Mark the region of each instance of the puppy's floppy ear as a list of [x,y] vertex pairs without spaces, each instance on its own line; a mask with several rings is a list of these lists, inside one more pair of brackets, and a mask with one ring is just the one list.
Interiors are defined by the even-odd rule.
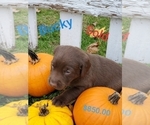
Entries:
[[60,49],[60,45],[58,45],[55,49],[53,54],[54,54]]
[[53,54],[54,54],[60,50],[61,50],[63,46],[61,45],[59,45],[55,47]]
[[80,61],[80,69],[81,67],[80,72],[82,78],[88,71],[91,66],[90,60],[88,55],[86,53],[83,57],[83,58],[80,59],[81,63]]

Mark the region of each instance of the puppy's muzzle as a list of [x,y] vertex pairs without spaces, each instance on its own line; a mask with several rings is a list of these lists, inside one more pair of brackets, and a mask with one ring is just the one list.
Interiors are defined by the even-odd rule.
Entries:
[[58,90],[60,90],[64,89],[64,87],[61,81],[59,80],[54,80],[51,78],[49,78],[49,84],[53,87]]

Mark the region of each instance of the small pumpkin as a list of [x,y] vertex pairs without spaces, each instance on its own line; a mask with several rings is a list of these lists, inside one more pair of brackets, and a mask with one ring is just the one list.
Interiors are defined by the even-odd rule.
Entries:
[[15,97],[22,96],[28,93],[28,61],[28,57],[27,53],[15,53],[14,55],[0,48],[0,54],[3,56],[0,56],[0,94],[4,94],[3,95]]
[[150,96],[149,96],[145,93],[141,92],[138,90],[130,88],[124,87],[123,86],[122,93],[122,124],[125,125],[150,125]]
[[28,116],[29,120],[28,125],[73,125],[72,114],[68,107],[64,106],[66,107],[57,107],[53,105],[52,106],[52,101],[50,100],[40,100],[42,101],[38,101],[34,103],[29,107],[29,111]]
[[54,88],[48,83],[48,79],[50,74],[51,66],[51,62],[53,58],[53,56],[49,54],[45,53],[41,53],[35,54],[30,48],[29,51],[29,58],[28,69],[29,67],[28,74],[28,86],[29,94],[33,96],[38,97],[42,96],[51,92],[54,91]]
[[22,100],[18,101],[14,101],[10,103],[9,103],[4,106],[0,108],[0,125],[28,125],[28,119],[27,115],[28,111],[28,100]]
[[74,119],[76,124],[79,125],[122,125],[122,121],[121,116],[122,118],[121,109],[121,101],[119,93],[116,92],[112,89],[104,87],[94,87],[84,91],[78,98],[74,106],[73,113]]

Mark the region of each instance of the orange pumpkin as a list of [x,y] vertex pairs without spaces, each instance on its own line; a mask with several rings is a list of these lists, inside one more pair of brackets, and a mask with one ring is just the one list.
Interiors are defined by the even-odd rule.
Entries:
[[141,92],[135,89],[123,87],[122,92],[122,125],[150,125],[150,96],[147,96],[147,94]]
[[29,59],[28,68],[29,68],[28,73],[28,82],[29,94],[33,96],[38,97],[42,96],[51,92],[55,90],[54,89],[48,82],[48,79],[50,74],[51,66],[51,62],[53,58],[53,56],[49,54],[45,53],[38,53],[37,55],[32,51],[29,48],[29,55],[30,55]]
[[28,61],[28,57],[27,53],[15,53],[14,55],[4,50],[0,49],[0,54],[3,56],[0,56],[0,94],[6,95],[7,96],[11,96],[15,97],[22,96],[28,93]]
[[76,102],[73,110],[73,114],[75,122],[78,125],[122,125],[122,123],[121,116],[122,118],[121,109],[121,102],[119,94],[113,90],[109,88],[103,87],[95,87],[86,90],[79,96]]

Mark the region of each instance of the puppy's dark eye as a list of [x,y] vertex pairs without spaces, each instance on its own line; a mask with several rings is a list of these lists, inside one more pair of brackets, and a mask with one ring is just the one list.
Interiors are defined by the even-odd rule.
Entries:
[[64,71],[65,75],[68,75],[72,72],[68,69]]

